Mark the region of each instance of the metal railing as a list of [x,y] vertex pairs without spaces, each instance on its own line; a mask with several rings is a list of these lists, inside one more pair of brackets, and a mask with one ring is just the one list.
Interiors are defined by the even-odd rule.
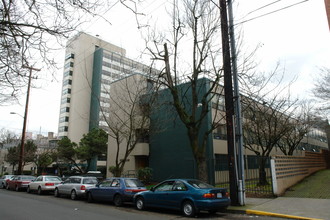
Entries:
[[[245,192],[247,197],[272,197],[273,195],[273,191],[271,177],[271,171],[270,166],[267,165],[265,169],[266,175],[266,184],[260,184],[259,167],[255,165],[254,164],[253,168],[248,169],[248,163],[245,169]],[[225,188],[230,189],[229,175],[229,171],[225,169],[223,170],[216,170],[215,173],[215,182],[217,187],[221,187]],[[216,163],[217,165],[217,160]]]

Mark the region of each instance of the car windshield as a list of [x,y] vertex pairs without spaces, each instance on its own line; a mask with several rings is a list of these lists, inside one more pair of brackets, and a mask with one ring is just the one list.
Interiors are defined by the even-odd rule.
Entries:
[[126,187],[145,187],[145,186],[140,180],[136,179],[125,179],[125,183]]
[[45,181],[63,181],[58,177],[45,177]]
[[215,188],[215,187],[211,185],[201,181],[197,180],[188,180],[190,181],[186,181],[195,188],[202,189],[204,189]]
[[83,180],[83,184],[97,184],[98,183],[97,179],[92,178],[88,178]]

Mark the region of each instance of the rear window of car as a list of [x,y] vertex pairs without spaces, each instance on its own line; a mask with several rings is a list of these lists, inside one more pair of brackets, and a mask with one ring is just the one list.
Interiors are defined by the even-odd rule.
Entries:
[[215,188],[215,187],[211,185],[201,181],[195,180],[190,180],[187,182],[195,188],[202,189],[206,189]]
[[33,180],[36,178],[32,176],[22,176],[21,179],[24,180]]
[[98,182],[96,178],[95,179],[93,178],[85,178],[87,179],[83,179],[83,184],[97,184]]
[[61,179],[57,177],[45,177],[45,181],[61,181]]
[[126,179],[125,182],[126,187],[143,187],[145,186],[140,180],[136,179]]

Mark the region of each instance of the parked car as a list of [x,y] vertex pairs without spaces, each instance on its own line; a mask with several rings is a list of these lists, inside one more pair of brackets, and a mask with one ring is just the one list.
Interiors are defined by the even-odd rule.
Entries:
[[86,192],[87,202],[100,201],[108,201],[112,202],[117,206],[121,206],[125,202],[133,202],[133,196],[138,192],[145,191],[147,190],[145,186],[139,179],[135,178],[124,178],[114,177],[105,180],[99,184],[94,187],[87,189]]
[[29,183],[35,179],[36,177],[28,175],[15,175],[14,177],[7,182],[6,189],[10,190],[11,189],[16,189],[14,190],[19,191],[23,189],[26,189]]
[[8,180],[14,176],[15,175],[3,175],[0,179],[0,187],[4,189],[5,189],[7,184],[7,180]]
[[30,193],[34,191],[35,191],[40,195],[44,192],[52,192],[55,190],[55,186],[56,186],[62,182],[62,180],[60,177],[56,176],[49,176],[41,175],[43,176],[38,176],[35,180],[29,183],[27,187],[27,192]]
[[80,197],[85,197],[85,190],[91,187],[95,187],[98,182],[96,177],[92,177],[90,176],[86,177],[82,176],[72,176],[70,177],[69,177],[63,182],[55,187],[54,194],[57,198],[58,197],[62,195],[69,195],[72,200],[75,200]]
[[148,207],[154,207],[172,209],[181,210],[184,216],[193,217],[201,211],[209,211],[210,213],[214,213],[222,209],[226,209],[230,203],[229,195],[227,190],[223,188],[216,188],[213,186],[198,180],[190,179],[170,179],[164,181],[153,187],[148,191],[140,192],[134,195],[134,199],[135,205],[138,210],[142,210]]

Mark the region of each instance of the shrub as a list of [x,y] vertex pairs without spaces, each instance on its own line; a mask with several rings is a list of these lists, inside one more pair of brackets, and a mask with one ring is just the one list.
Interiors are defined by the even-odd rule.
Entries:
[[142,182],[143,180],[144,184],[149,184],[151,182],[152,174],[152,170],[153,172],[152,168],[146,167],[144,168],[142,168],[138,170],[138,177]]

